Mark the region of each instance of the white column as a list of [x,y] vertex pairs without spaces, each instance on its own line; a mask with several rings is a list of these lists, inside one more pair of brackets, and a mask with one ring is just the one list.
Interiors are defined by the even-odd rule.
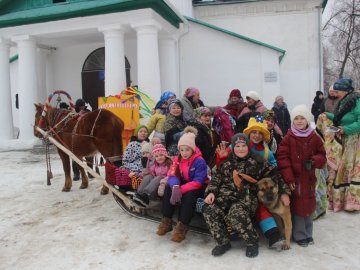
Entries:
[[159,59],[158,36],[158,31],[160,28],[160,26],[154,22],[148,23],[141,23],[132,25],[132,27],[136,29],[137,35],[137,55],[138,77],[138,85],[140,90],[150,95],[154,100],[158,100],[161,94],[161,89],[160,70]]
[[169,90],[175,93],[179,92],[178,91],[177,65],[176,48],[176,40],[171,38],[167,39],[160,39],[159,47],[160,59],[160,68],[161,82],[162,90]]
[[125,56],[124,50],[124,30],[119,26],[110,26],[108,27],[100,27],[99,31],[103,32],[104,36],[105,46],[105,95],[116,95],[126,88]]
[[37,63],[36,68],[37,66],[37,84],[38,82],[37,93],[38,101],[44,103],[47,97],[47,73],[46,75],[47,57],[49,53],[50,53],[48,49],[44,49],[38,48],[37,51],[37,57],[36,59]]
[[14,104],[11,100],[10,76],[9,53],[9,45],[7,41],[1,38],[0,39],[0,73],[2,76],[0,82],[0,106],[1,110],[0,117],[0,123],[2,123],[2,127],[0,129],[0,139],[8,140],[13,139],[13,125],[12,112],[12,108],[11,104]]
[[25,35],[23,36],[18,36],[13,38],[13,41],[17,42],[18,48],[19,61],[18,66],[18,76],[19,110],[19,126],[20,130],[19,139],[24,140],[29,140],[34,138],[33,132],[33,128],[35,111],[34,103],[39,102],[37,95],[37,87],[36,50],[36,42],[31,36]]

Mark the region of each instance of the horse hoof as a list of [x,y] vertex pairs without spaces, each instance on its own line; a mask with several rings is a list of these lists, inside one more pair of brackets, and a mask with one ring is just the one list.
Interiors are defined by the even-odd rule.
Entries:
[[81,184],[80,189],[85,189],[89,186],[87,185],[82,185]]
[[70,188],[63,187],[62,192],[68,192],[72,189]]

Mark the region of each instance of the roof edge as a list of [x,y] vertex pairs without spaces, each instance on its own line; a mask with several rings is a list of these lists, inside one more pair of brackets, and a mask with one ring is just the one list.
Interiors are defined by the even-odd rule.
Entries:
[[[52,21],[56,21],[74,18],[122,12],[146,8],[151,8],[172,25],[178,29],[181,22],[182,24],[182,18],[178,16],[170,6],[164,1],[152,0],[142,0],[127,2],[118,2],[114,0],[109,0],[106,5],[99,4],[94,2],[82,9],[72,7],[76,6],[77,7],[83,4],[83,2],[73,3],[73,6],[67,5],[53,6],[42,9],[38,8],[38,12],[37,16],[28,16],[29,10],[21,11],[17,12],[17,16],[14,18],[0,18],[0,28],[19,26]],[[0,1],[1,6],[1,0]]]
[[210,24],[200,20],[185,16],[186,19],[190,21],[201,25],[212,29],[232,36],[255,44],[261,46],[266,47],[270,49],[274,50],[282,54],[280,57],[280,63],[284,56],[285,56],[286,50],[279,48],[263,42],[244,36],[217,26]]

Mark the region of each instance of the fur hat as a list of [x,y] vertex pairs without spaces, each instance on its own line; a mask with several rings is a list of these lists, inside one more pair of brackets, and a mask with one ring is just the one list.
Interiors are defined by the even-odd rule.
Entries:
[[293,122],[296,116],[303,116],[307,121],[310,124],[312,117],[312,115],[309,109],[306,105],[302,104],[300,105],[295,106],[291,112],[291,121]]
[[151,153],[153,149],[153,147],[151,143],[144,141],[143,143],[142,141],[141,148],[141,153],[148,152],[146,153]]
[[255,117],[251,117],[248,123],[248,125],[246,129],[243,132],[249,137],[251,132],[254,131],[259,131],[263,134],[265,143],[270,141],[270,133],[268,129],[267,128],[267,124],[263,117],[260,115],[259,115]]
[[198,132],[197,129],[191,126],[189,126],[184,129],[184,133],[181,137],[178,142],[178,148],[183,145],[188,146],[195,152],[196,145],[195,144],[195,139]]
[[354,90],[354,89],[352,85],[352,79],[348,78],[341,78],[336,81],[333,86],[333,89],[339,91],[343,91],[350,92]]
[[236,144],[242,142],[242,143],[246,143],[248,147],[250,146],[250,142],[247,135],[243,133],[238,133],[236,134],[231,138],[232,148],[234,148]]
[[229,97],[229,98],[234,97],[242,98],[241,97],[241,93],[239,89],[233,89],[230,94]]
[[164,156],[169,157],[166,149],[164,146],[165,145],[159,144],[157,144],[153,146],[152,151],[152,156],[153,156],[158,153],[161,154],[166,155]]
[[254,91],[249,91],[246,96],[246,98],[250,98],[256,101],[259,101],[260,99],[260,97],[258,93]]

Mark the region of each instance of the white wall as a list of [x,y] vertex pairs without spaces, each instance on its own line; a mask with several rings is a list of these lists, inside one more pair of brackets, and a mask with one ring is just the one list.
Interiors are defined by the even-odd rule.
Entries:
[[206,27],[194,23],[190,23],[189,33],[180,39],[180,85],[182,94],[187,87],[196,87],[200,89],[202,99],[206,105],[225,105],[227,101],[230,91],[235,88],[239,88],[244,98],[248,91],[257,91],[260,95],[264,97],[263,101],[266,103],[271,101],[265,100],[272,96],[266,92],[270,89],[278,94],[279,90],[279,82],[274,85],[268,85],[263,83],[264,77],[264,73],[269,71],[278,72],[279,68],[278,58],[279,58],[278,52]]
[[318,11],[315,7],[318,1],[261,1],[254,3],[216,6],[216,12],[214,7],[195,7],[195,17],[215,25],[278,47],[286,50],[286,54],[282,61],[280,67],[281,79],[281,93],[285,98],[291,107],[300,103],[304,103],[310,106],[315,93],[320,88],[319,39],[319,32]]

